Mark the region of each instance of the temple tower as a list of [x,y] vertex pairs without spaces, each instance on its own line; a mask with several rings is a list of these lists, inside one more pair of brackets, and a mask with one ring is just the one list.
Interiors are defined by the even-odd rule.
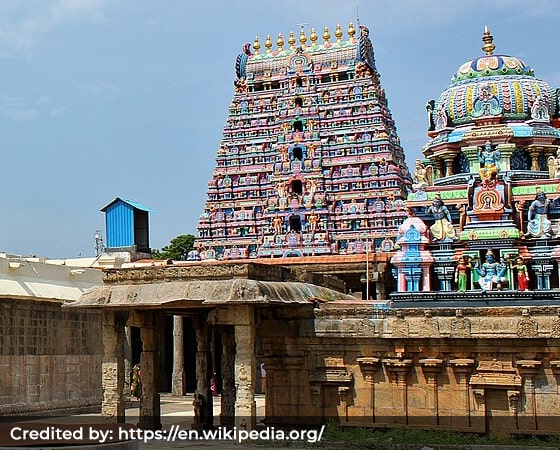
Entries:
[[281,33],[277,37],[275,50],[269,34],[262,45],[257,36],[252,46],[246,43],[235,62],[235,91],[216,158],[216,166],[209,181],[205,209],[199,220],[199,234],[196,245],[202,259],[224,259],[364,253],[376,249],[392,250],[398,227],[406,217],[404,202],[411,180],[375,62],[373,48],[367,27],[357,29],[350,23],[345,41],[340,24],[336,28],[333,40],[327,27],[320,38],[313,27],[308,37],[303,27],[297,37],[291,31],[286,43]]

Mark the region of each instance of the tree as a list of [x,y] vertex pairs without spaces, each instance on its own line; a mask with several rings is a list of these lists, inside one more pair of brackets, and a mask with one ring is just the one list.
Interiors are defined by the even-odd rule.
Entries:
[[178,260],[183,261],[187,260],[187,256],[190,251],[193,250],[194,244],[195,236],[191,234],[180,235],[172,239],[169,245],[164,247],[160,250],[152,249],[151,253],[152,259]]

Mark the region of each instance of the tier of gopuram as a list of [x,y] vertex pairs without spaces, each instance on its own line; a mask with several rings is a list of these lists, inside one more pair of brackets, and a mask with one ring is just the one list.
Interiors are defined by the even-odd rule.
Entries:
[[[448,86],[433,86],[439,98],[426,101],[426,143],[409,169],[377,67],[369,28],[351,24],[329,28],[309,28],[239,44],[240,54],[232,56],[232,101],[223,108],[227,116],[198,225],[198,235],[188,260],[128,268],[104,268],[103,282],[64,306],[63,311],[92,315],[101,326],[89,332],[100,341],[94,372],[99,373],[102,413],[110,423],[125,421],[125,383],[132,363],[142,372],[141,428],[161,428],[160,392],[164,386],[196,407],[193,427],[235,426],[250,430],[263,425],[316,425],[333,420],[344,426],[379,427],[408,426],[504,435],[557,434],[560,423],[560,93],[540,78],[522,59],[495,51],[506,44],[484,27],[481,44],[472,42],[473,60],[459,62]],[[255,393],[264,392],[265,416],[256,420]],[[212,406],[217,391],[221,407]]]

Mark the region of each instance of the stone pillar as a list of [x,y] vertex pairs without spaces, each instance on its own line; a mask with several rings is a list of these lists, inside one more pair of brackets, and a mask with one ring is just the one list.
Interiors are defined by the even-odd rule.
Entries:
[[130,397],[131,389],[132,353],[131,327],[125,325],[124,330],[123,354],[124,360],[124,379],[123,396],[126,398]]
[[392,376],[397,386],[397,392],[401,392],[399,397],[393,397],[397,400],[395,407],[395,416],[400,418],[400,423],[408,425],[408,403],[407,380],[407,375],[411,365],[412,365],[412,359],[382,359],[383,363],[388,371]]
[[255,344],[254,339],[254,319],[252,307],[247,305],[235,306],[235,342],[236,346],[235,369],[236,396],[235,409],[235,423],[237,428],[251,430],[255,428],[256,424],[256,408],[254,396],[254,382],[253,378],[256,370],[256,359],[254,353]]
[[142,387],[143,393],[140,406],[140,414],[138,427],[142,429],[157,430],[162,429],[161,418],[161,413],[160,396],[158,391],[159,383],[160,353],[159,354],[160,342],[160,335],[162,331],[163,319],[162,313],[158,311],[141,312],[142,321],[141,331],[142,350],[140,364]]
[[453,161],[455,157],[455,155],[450,155],[452,156],[446,156],[442,158],[444,161],[444,165],[445,175],[443,176],[447,177],[453,175]]
[[539,169],[539,156],[542,150],[542,147],[537,145],[532,144],[532,145],[527,146],[527,149],[531,157],[531,170],[534,171],[538,171]]
[[234,373],[235,347],[235,336],[232,327],[223,327],[221,331],[223,352],[222,350],[222,382],[223,390],[221,398],[220,426],[232,427],[234,425],[235,407],[236,389],[235,391]]
[[370,394],[369,406],[371,409],[371,415],[372,421],[374,424],[376,420],[375,413],[375,382],[374,377],[375,373],[379,367],[380,358],[370,357],[361,357],[356,359],[363,374],[365,383],[369,388],[371,393]]
[[457,377],[457,381],[462,387],[463,393],[462,397],[463,397],[464,410],[468,428],[471,428],[471,412],[470,399],[469,376],[473,369],[475,362],[473,359],[461,358],[453,359],[449,361]]
[[197,388],[195,394],[195,400],[198,399],[201,403],[195,409],[195,420],[193,424],[193,428],[204,428],[209,429],[213,427],[213,395],[211,391],[210,380],[212,376],[212,365],[210,345],[211,339],[211,327],[206,320],[206,314],[193,318],[193,325],[195,329],[197,343],[196,368]]
[[[504,143],[496,145],[496,149],[500,152],[501,157],[499,162],[500,172],[509,171],[511,168],[511,157],[515,149],[515,144],[511,143]],[[538,166],[538,155],[537,157],[537,168]],[[538,168],[531,170],[539,170]]]
[[422,269],[422,291],[431,291],[431,282],[430,267],[423,264]]
[[477,146],[466,146],[461,148],[461,152],[465,154],[469,163],[469,173],[477,173],[480,167],[480,164],[478,160],[478,150],[479,150]]
[[123,396],[124,378],[123,344],[124,340],[124,326],[126,322],[126,314],[104,310],[102,318],[103,357],[102,366],[102,380],[103,398],[101,408],[101,413],[107,423],[125,423],[125,409]]
[[433,396],[433,415],[435,423],[434,425],[439,426],[439,413],[438,390],[438,386],[437,379],[438,375],[442,368],[443,360],[435,358],[426,358],[421,360],[420,358],[419,363],[422,367],[425,375],[428,386],[431,387],[432,392]]
[[534,379],[541,365],[541,361],[535,360],[518,360],[516,364],[524,380],[525,385],[524,390],[526,398],[526,411],[530,413],[531,417],[530,423],[532,430],[538,430],[536,399]]
[[183,329],[184,330],[183,320],[182,316],[175,315],[173,318],[173,362],[172,385],[172,396],[185,396],[185,383],[184,360]]

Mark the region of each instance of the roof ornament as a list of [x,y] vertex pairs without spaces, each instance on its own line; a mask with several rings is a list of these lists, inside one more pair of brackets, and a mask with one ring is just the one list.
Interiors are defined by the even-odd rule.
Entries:
[[488,55],[492,55],[494,50],[495,50],[495,46],[493,43],[493,37],[490,33],[487,25],[485,25],[484,34],[483,32],[482,40],[484,44],[481,49]]

